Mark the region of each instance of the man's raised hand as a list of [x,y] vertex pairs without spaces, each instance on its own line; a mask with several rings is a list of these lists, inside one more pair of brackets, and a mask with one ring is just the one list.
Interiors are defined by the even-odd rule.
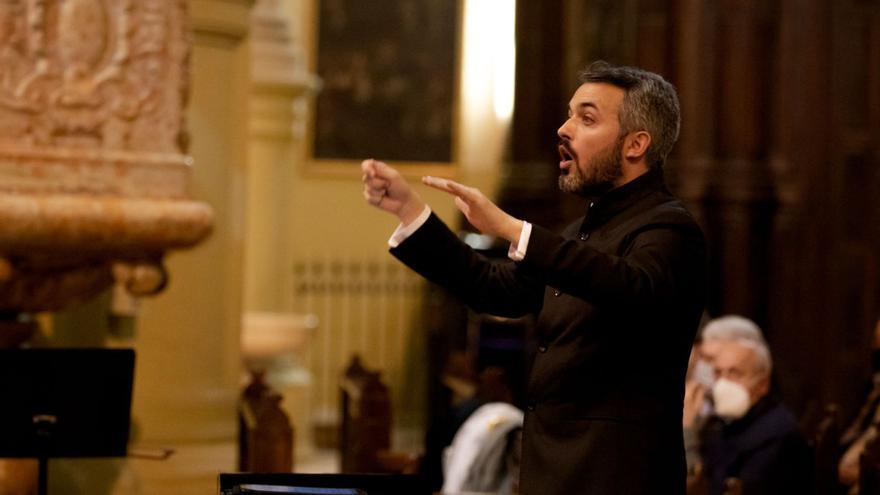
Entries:
[[427,176],[422,178],[422,182],[431,187],[447,192],[455,197],[455,204],[462,212],[470,223],[482,233],[503,238],[513,243],[518,242],[524,222],[513,217],[502,210],[475,188],[466,186],[451,180]]
[[362,162],[361,167],[362,171],[363,195],[368,203],[380,209],[396,215],[404,225],[409,224],[419,216],[424,209],[425,203],[398,171],[384,163],[373,159],[367,159]]

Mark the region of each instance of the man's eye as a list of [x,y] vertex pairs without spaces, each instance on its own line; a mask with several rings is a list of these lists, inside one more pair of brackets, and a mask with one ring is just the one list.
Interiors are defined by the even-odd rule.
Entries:
[[594,120],[592,117],[588,116],[584,116],[582,119],[582,121],[586,124],[591,124],[595,121]]

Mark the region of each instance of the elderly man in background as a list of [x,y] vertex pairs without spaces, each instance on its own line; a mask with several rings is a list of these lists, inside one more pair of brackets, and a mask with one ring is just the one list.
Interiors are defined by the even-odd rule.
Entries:
[[714,361],[715,382],[711,389],[714,411],[702,429],[701,461],[703,477],[707,481],[709,495],[720,495],[724,493],[728,478],[735,478],[740,482],[743,495],[794,493],[809,493],[812,486],[812,455],[795,419],[785,406],[770,395],[771,357],[765,341],[741,337],[719,340]]
[[752,320],[736,315],[726,315],[709,321],[701,330],[698,342],[693,346],[688,366],[685,395],[684,422],[687,449],[688,445],[688,436],[692,435],[694,427],[698,427],[711,413],[711,401],[706,400],[706,393],[712,389],[715,381],[714,372],[714,362],[724,342],[735,340],[752,341],[766,346],[766,342],[759,327]]
[[699,451],[700,445],[698,433],[707,420],[712,416],[712,402],[707,396],[711,391],[715,382],[714,369],[714,362],[724,342],[740,339],[766,345],[763,335],[759,327],[751,320],[738,315],[728,315],[709,320],[701,330],[698,341],[693,346],[688,368],[685,392],[683,422],[684,441],[689,478],[693,478],[697,473],[700,456]]

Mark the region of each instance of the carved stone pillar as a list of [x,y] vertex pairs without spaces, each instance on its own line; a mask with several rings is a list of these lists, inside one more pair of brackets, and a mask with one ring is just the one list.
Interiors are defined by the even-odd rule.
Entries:
[[54,311],[88,299],[111,285],[115,277],[137,295],[153,294],[163,290],[167,276],[161,262],[167,250],[193,246],[211,232],[212,212],[206,204],[188,199],[192,168],[183,116],[186,95],[188,46],[184,33],[184,3],[179,0],[118,1],[92,0],[21,0],[4,2],[0,8],[0,311],[7,313]]

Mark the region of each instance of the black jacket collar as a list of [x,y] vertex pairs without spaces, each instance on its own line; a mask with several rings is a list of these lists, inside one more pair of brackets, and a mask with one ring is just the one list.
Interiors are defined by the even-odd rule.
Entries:
[[592,199],[589,205],[583,226],[598,226],[633,205],[646,196],[654,192],[661,191],[668,192],[666,188],[662,169],[658,167],[653,167],[645,173],[633,180]]

